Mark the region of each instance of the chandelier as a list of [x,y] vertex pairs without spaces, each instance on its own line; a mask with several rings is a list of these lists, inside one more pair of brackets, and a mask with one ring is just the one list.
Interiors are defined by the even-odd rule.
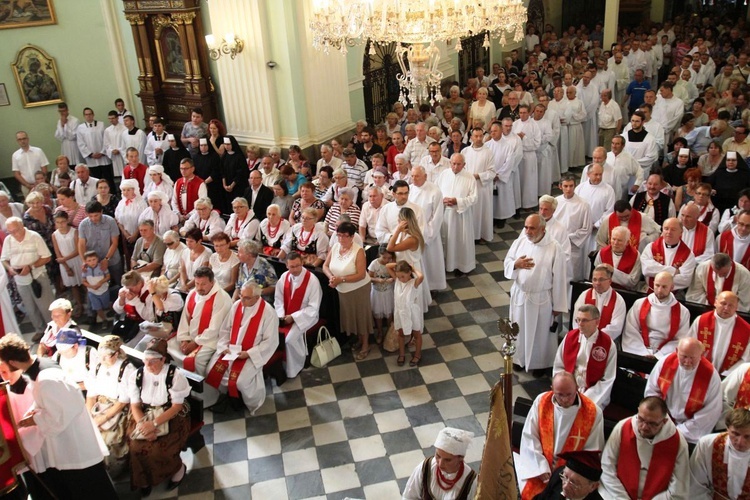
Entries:
[[347,43],[353,44],[371,40],[370,53],[375,54],[375,43],[383,45],[397,43],[396,54],[402,72],[398,79],[401,91],[399,100],[406,105],[410,101],[414,103],[429,101],[432,105],[441,100],[440,85],[443,74],[437,69],[440,58],[435,42],[457,40],[456,51],[462,51],[460,38],[485,32],[484,47],[489,48],[491,38],[498,38],[501,45],[506,45],[506,33],[513,34],[513,40],[517,42],[523,39],[523,27],[527,17],[527,12],[522,0],[314,0],[311,27],[314,47],[327,53],[332,49],[347,54]]

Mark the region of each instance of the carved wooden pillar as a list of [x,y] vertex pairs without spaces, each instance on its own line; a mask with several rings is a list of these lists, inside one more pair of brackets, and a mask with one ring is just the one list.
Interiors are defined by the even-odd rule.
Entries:
[[140,90],[138,96],[141,100],[145,117],[155,114],[164,118],[169,132],[179,132],[185,122],[190,120],[191,108],[202,107],[205,122],[216,116],[216,100],[209,74],[207,52],[200,15],[200,0],[124,0],[126,19],[131,23],[140,72],[139,78]]

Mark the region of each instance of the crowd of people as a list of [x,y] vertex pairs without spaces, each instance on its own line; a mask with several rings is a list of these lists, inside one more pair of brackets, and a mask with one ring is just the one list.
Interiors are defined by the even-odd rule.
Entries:
[[[350,141],[333,140],[320,147],[320,159],[312,162],[294,145],[283,159],[281,148],[242,147],[218,119],[205,123],[198,107],[179,135],[168,133],[160,117],[150,116],[148,130],[140,130],[120,98],[104,124],[86,107],[81,122],[61,103],[55,135],[62,145],[54,167],[20,130],[11,166],[24,196],[23,204],[0,192],[0,305],[5,336],[0,342],[0,375],[18,388],[20,426],[35,428],[33,466],[63,499],[83,471],[104,481],[129,471],[132,488],[147,494],[161,481],[175,488],[186,475],[178,453],[187,440],[190,386],[175,365],[204,377],[203,403],[217,412],[244,407],[254,414],[266,398],[263,368],[278,350],[283,335],[285,376],[293,378],[304,368],[308,350],[305,334],[319,323],[323,287],[335,288],[340,304],[339,330],[348,337],[356,360],[364,360],[392,331],[398,342],[397,365],[420,366],[425,313],[447,287],[446,274],[462,277],[476,270],[476,246],[493,242],[496,230],[525,212],[524,230],[504,256],[503,275],[512,282],[509,318],[520,326],[513,368],[553,377],[552,390],[537,397],[525,426],[518,474],[525,499],[562,490],[569,498],[643,498],[667,491],[675,497],[713,492],[734,499],[743,494],[750,451],[750,326],[737,312],[750,313],[750,195],[748,86],[750,77],[743,22],[694,16],[646,29],[620,29],[616,44],[603,48],[602,26],[570,28],[558,36],[549,26],[541,36],[529,25],[524,51],[514,50],[488,74],[482,67],[463,85],[455,81],[443,102],[406,109],[399,103],[375,128],[362,121]],[[605,445],[601,412],[610,402],[619,350],[656,361],[636,416],[620,422]],[[433,458],[416,468],[403,497],[416,498],[429,489],[473,491],[474,476],[461,482],[466,435],[452,428]],[[46,423],[43,403],[58,395],[72,419],[92,415],[86,440],[99,433],[107,447],[80,459],[60,454],[59,429]],[[109,335],[95,350],[87,346],[75,319]],[[146,368],[129,365],[121,344],[135,338]],[[590,279],[593,285],[571,305],[569,282]],[[28,344],[13,334],[24,315],[36,331]],[[652,452],[674,454],[671,460],[645,475]],[[691,323],[685,300],[714,307]],[[629,309],[617,289],[644,293]],[[574,329],[557,339],[571,309]],[[274,261],[285,262],[287,271],[277,277]],[[724,423],[729,434],[710,434]],[[686,443],[698,446],[689,460]],[[87,396],[72,404],[76,391]]]

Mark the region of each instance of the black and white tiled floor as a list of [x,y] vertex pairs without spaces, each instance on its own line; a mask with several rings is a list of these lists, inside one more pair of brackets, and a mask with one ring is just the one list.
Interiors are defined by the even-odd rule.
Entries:
[[[325,369],[309,368],[280,387],[267,380],[267,400],[255,416],[229,409],[224,415],[205,411],[205,447],[195,455],[189,450],[182,454],[189,473],[177,491],[165,492],[163,485],[155,489],[150,498],[211,499],[338,499],[343,498],[398,499],[414,467],[426,456],[434,453],[433,442],[440,429],[449,425],[472,431],[476,434],[465,460],[479,469],[488,414],[490,388],[499,380],[502,368],[497,320],[508,315],[510,282],[503,277],[503,260],[508,249],[523,228],[523,220],[510,220],[504,229],[497,229],[493,242],[477,246],[477,269],[466,277],[448,279],[449,289],[435,295],[435,303],[426,314],[422,361],[418,368],[396,366],[396,355],[380,351],[375,344],[367,360],[356,362],[348,349]],[[514,396],[534,397],[549,387],[549,379],[535,379],[521,372],[514,387]],[[117,484],[123,498],[138,498],[126,480]]]

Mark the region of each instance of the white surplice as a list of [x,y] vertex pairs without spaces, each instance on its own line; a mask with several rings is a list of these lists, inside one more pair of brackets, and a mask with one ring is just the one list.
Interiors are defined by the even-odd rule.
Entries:
[[594,148],[598,146],[598,110],[601,99],[600,95],[601,89],[597,82],[591,81],[586,87],[582,79],[577,85],[577,98],[583,103],[587,116],[583,124],[584,139],[586,155],[588,156],[592,154]]
[[[676,351],[677,345],[680,339],[685,338],[689,335],[690,313],[684,305],[680,304],[680,322],[675,338],[660,348],[658,347],[668,338],[671,324],[671,314],[672,306],[677,302],[672,293],[662,304],[653,293],[646,297],[636,300],[628,312],[622,338],[622,351],[642,356],[653,356],[660,359]],[[649,330],[649,346],[644,345],[639,318],[641,307],[646,299],[651,303],[651,309],[646,319],[646,323]]]
[[500,140],[489,140],[488,147],[492,150],[494,159],[494,167],[497,178],[495,182],[497,193],[494,197],[494,219],[507,219],[515,215],[517,209],[520,205],[521,200],[515,197],[514,178],[517,178],[519,165],[523,157],[522,140],[512,132],[507,135],[501,136]]
[[592,231],[593,225],[590,206],[587,201],[574,193],[570,199],[565,198],[564,194],[556,197],[558,204],[554,217],[567,228],[571,247],[570,259],[572,272],[571,277],[572,280],[580,280],[584,278],[585,260],[588,260],[588,254],[587,247],[589,236]]
[[[608,405],[617,371],[617,351],[616,346],[612,344],[607,357],[606,366],[602,377],[591,386],[587,386],[587,368],[593,347],[598,339],[598,335],[607,335],[598,330],[588,338],[579,331],[579,350],[576,359],[576,365],[572,373],[576,380],[579,391],[590,399],[602,409]],[[553,376],[558,373],[566,371],[563,356],[567,340],[567,335],[561,343],[556,354],[553,370]]]
[[575,167],[585,165],[585,156],[591,153],[585,150],[585,138],[582,123],[586,120],[587,116],[586,110],[583,102],[577,98],[572,99],[568,99],[569,105],[566,110],[566,115],[568,134],[568,167]]
[[[517,135],[523,133],[522,143],[523,155],[521,162],[518,169],[521,191],[521,208],[531,208],[538,205],[539,191],[539,178],[537,152],[540,148],[542,139],[541,134],[535,120],[529,118],[525,121],[518,119],[513,123],[512,132]],[[549,186],[542,192],[547,192],[551,186]]]
[[475,269],[476,265],[474,238],[473,209],[477,202],[477,184],[472,175],[464,169],[455,174],[449,169],[440,174],[437,185],[444,198],[456,198],[457,202],[455,206],[445,207],[441,232],[441,236],[445,252],[446,268],[448,272],[456,270],[467,273]]
[[[713,452],[714,442],[721,434],[710,434],[700,438],[697,445],[693,451],[690,461],[690,492],[692,500],[710,500],[714,499],[713,480]],[[743,488],[747,474],[750,473],[750,451],[740,452],[733,447],[730,439],[726,436],[726,440],[722,462],[727,468],[727,495],[732,500],[736,500],[743,492]]]
[[691,250],[690,255],[679,268],[679,274],[677,269],[671,265],[678,250],[679,246],[669,249],[665,243],[662,248],[664,248],[663,265],[656,261],[653,255],[652,245],[647,245],[642,252],[640,257],[642,272],[645,279],[654,278],[659,272],[667,272],[673,276],[674,286],[674,290],[682,290],[687,288],[691,283],[694,271],[697,264]]
[[[715,274],[709,260],[696,266],[691,283],[686,293],[686,300],[692,302],[708,305],[707,299],[708,277],[708,273],[712,273],[714,278],[715,291],[723,290],[724,279]],[[750,271],[740,264],[735,263],[735,274],[733,279],[731,291],[735,293],[739,299],[738,310],[742,312],[750,312]]]
[[485,144],[478,148],[472,146],[465,148],[462,152],[466,163],[465,170],[471,174],[476,180],[477,203],[473,206],[474,216],[474,231],[475,239],[483,239],[490,242],[494,239],[493,220],[492,194],[495,175],[493,153]]
[[[615,303],[610,322],[608,325],[599,324],[599,329],[605,332],[614,340],[618,338],[622,333],[625,325],[627,310],[625,302],[621,295],[617,293],[611,286],[608,290],[601,294],[592,289],[592,294],[597,308],[601,314],[604,308],[609,302],[613,293],[616,295]],[[579,295],[575,303],[573,311],[578,311],[579,307],[585,304],[585,300],[588,290]],[[574,316],[572,324],[573,328],[579,328]]]
[[[710,358],[708,358],[717,370],[721,369],[730,348],[732,333],[735,326],[737,315],[724,319],[714,312],[709,313],[714,315],[715,325],[713,339],[713,344]],[[743,363],[750,362],[750,350],[747,345],[743,345],[741,355],[737,363],[720,373],[721,377],[725,377],[740,367]],[[699,324],[700,316],[693,321],[689,332],[689,336],[697,339],[702,340],[699,334]]]
[[426,281],[430,290],[444,290],[447,286],[445,272],[445,261],[441,231],[444,215],[443,195],[439,188],[433,182],[427,181],[421,186],[412,185],[409,194],[409,201],[420,206],[425,220],[423,235],[425,245],[423,252],[423,264]]

